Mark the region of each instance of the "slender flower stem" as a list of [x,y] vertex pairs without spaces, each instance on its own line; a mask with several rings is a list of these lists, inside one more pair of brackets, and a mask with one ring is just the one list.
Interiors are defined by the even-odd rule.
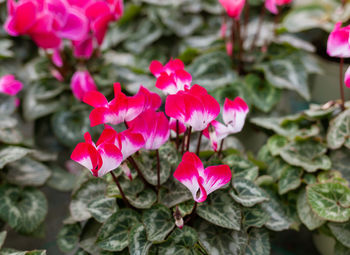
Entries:
[[195,214],[197,207],[198,203],[195,201],[194,205],[192,209],[191,213],[185,221],[185,224],[189,222],[193,217]]
[[237,70],[238,68],[238,73],[241,74],[242,72],[242,60],[243,46],[243,42],[241,34],[241,28],[240,21],[238,20],[234,20],[236,27],[237,34],[238,48],[238,65]]
[[186,151],[189,151],[190,145],[190,141],[192,128],[191,125],[188,130],[187,141],[187,143],[186,146],[187,144]]
[[203,135],[203,131],[201,131],[199,135],[198,140],[196,151],[196,155],[199,156],[200,149],[202,136]]
[[222,139],[220,145],[218,153],[218,157],[220,157],[223,149],[224,139]]
[[278,11],[279,12],[275,15],[274,20],[274,33],[276,37],[277,33],[278,24],[280,21],[280,11],[277,5],[276,7]]
[[182,141],[181,155],[185,154],[184,153],[185,147],[186,136],[187,137],[188,128],[187,128],[184,134]]
[[110,173],[111,174],[114,181],[119,190],[120,194],[121,194],[122,198],[128,207],[132,207],[129,202],[125,195],[119,182],[118,179],[113,172],[112,170]]
[[133,167],[137,172],[139,176],[143,181],[146,184],[148,184],[141,171],[138,165],[132,156],[129,156],[127,159]]
[[159,195],[160,185],[160,162],[159,151],[157,148],[156,152],[157,162],[157,192]]
[[340,81],[340,85],[339,89],[340,88],[341,104],[342,109],[344,110],[345,97],[344,95],[343,78],[343,71],[344,59],[342,58],[340,58],[340,73],[339,71],[340,78],[339,76]]
[[259,18],[257,30],[252,41],[251,46],[251,50],[253,50],[256,46],[256,41],[258,40],[262,26],[265,15],[266,9],[265,11],[265,7],[263,4],[262,7]]
[[179,122],[180,121],[176,120],[176,149],[179,150]]

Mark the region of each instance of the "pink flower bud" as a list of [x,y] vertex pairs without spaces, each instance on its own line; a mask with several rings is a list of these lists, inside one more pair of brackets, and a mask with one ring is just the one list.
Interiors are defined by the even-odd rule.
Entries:
[[75,97],[81,101],[82,101],[86,93],[92,91],[97,91],[97,88],[93,79],[89,73],[88,71],[76,71],[73,76],[71,80],[71,88]]

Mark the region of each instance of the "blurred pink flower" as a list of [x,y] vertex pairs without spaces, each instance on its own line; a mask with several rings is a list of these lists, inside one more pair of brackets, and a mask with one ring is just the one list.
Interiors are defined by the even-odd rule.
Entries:
[[76,71],[72,77],[70,86],[72,90],[75,97],[81,101],[82,101],[87,92],[93,91],[97,91],[97,88],[93,79],[90,74],[87,70],[83,71]]
[[245,0],[219,0],[220,3],[224,8],[229,16],[237,20],[239,20],[240,16],[245,4]]
[[15,79],[14,75],[8,74],[3,76],[0,79],[0,93],[3,93],[12,96],[16,95],[21,89],[22,89],[23,85],[20,81],[16,80]]
[[338,22],[335,26],[333,30],[330,34],[328,38],[327,47],[327,54],[333,57],[345,58],[350,57],[350,45],[349,41],[350,37],[350,26],[341,27],[342,23]]
[[270,12],[274,14],[278,14],[278,10],[277,6],[280,6],[288,4],[292,2],[294,0],[265,0],[265,5],[266,9],[270,11]]

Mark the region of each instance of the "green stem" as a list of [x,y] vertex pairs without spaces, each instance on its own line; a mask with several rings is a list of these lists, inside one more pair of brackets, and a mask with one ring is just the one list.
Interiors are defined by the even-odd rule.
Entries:
[[110,173],[111,174],[114,181],[119,190],[120,194],[121,194],[122,198],[127,206],[133,208],[126,197],[124,192],[123,191],[121,186],[118,180],[118,179],[113,172],[112,170]]

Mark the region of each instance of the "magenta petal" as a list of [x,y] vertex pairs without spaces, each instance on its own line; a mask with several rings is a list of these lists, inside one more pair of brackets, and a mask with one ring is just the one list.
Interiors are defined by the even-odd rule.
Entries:
[[87,17],[91,20],[96,20],[98,17],[103,16],[107,14],[110,14],[111,11],[107,3],[103,1],[97,1],[92,3],[85,9],[85,13]]
[[37,7],[34,2],[28,1],[20,3],[17,6],[13,17],[14,21],[14,27],[18,34],[22,34],[28,31],[29,29],[35,22],[36,21]]
[[245,4],[245,0],[219,0],[219,1],[226,11],[229,16],[237,20],[241,17],[240,16]]
[[90,35],[86,35],[82,40],[73,42],[74,54],[75,57],[80,58],[89,59],[92,55],[94,47],[93,42],[93,37]]
[[220,188],[230,182],[232,175],[231,171],[228,165],[219,165],[217,166],[211,166],[207,167],[204,171],[203,179],[203,183],[202,184],[206,191],[208,195],[214,191]]
[[341,26],[341,22],[337,22],[335,26],[334,30],[330,33],[327,44],[327,52],[329,56],[336,57],[345,58],[350,57],[350,45],[349,40],[350,30],[350,26],[347,26],[342,28]]
[[83,102],[92,106],[96,108],[99,107],[108,107],[108,102],[105,96],[101,93],[97,91],[90,91],[89,93],[88,91],[84,97]]
[[13,96],[17,94],[22,88],[23,86],[21,82],[14,79],[16,78],[12,75],[8,74],[0,78],[0,93],[8,94],[9,95]]
[[115,121],[117,116],[109,109],[108,108],[100,107],[101,108],[96,108],[92,110],[89,117],[90,119],[90,124],[92,127],[98,125],[107,123],[114,124],[116,124],[114,125],[121,123]]
[[152,74],[156,77],[158,78],[163,70],[163,65],[159,61],[155,60],[151,62],[149,69]]
[[[86,143],[79,143],[75,148],[73,151],[70,158],[83,166],[87,168],[91,171],[97,168],[98,168],[99,159],[100,157],[96,149],[93,145]],[[92,173],[96,176],[94,172]]]
[[67,39],[74,40],[78,41],[83,39],[87,33],[88,32],[89,24],[88,20],[82,13],[75,9],[71,8],[68,13],[67,18],[67,20],[64,26],[58,32],[59,36]]
[[226,98],[224,105],[223,114],[223,118],[224,122],[228,127],[231,133],[236,133],[241,131],[244,125],[246,117],[249,111],[248,105],[246,103],[242,98],[236,96],[235,100],[230,100]]
[[138,94],[142,94],[144,97],[144,104],[143,111],[150,109],[157,110],[161,106],[162,100],[160,96],[158,94],[150,92],[150,91],[142,86],[141,85]]
[[265,8],[270,11],[270,12],[274,14],[278,14],[277,3],[276,5],[276,0],[265,0]]
[[113,16],[111,15],[113,14],[106,14],[106,15],[99,17],[96,21],[92,23],[92,29],[94,33],[98,44],[100,45],[102,44],[106,33],[108,28],[109,22],[112,21]]
[[[99,138],[96,144],[98,146],[104,143],[107,143],[114,144],[118,134],[117,133],[113,128],[107,125],[105,125],[105,128]],[[122,149],[118,146],[117,145],[118,149]]]
[[179,165],[174,173],[174,178],[181,182],[184,185],[191,191],[194,200],[198,202],[202,202],[206,200],[207,195],[202,185],[200,185],[200,180],[199,182],[200,177],[197,170],[196,166],[189,160],[184,160],[184,158],[189,157],[191,157],[191,153],[187,152],[183,155],[183,159]]
[[150,109],[144,112],[132,121],[128,123],[131,130],[135,133],[139,133],[144,137],[145,143],[144,148],[151,150],[159,149],[164,143],[168,141],[170,134],[169,121],[162,112],[156,112]]
[[52,57],[52,61],[57,67],[61,67],[63,66],[63,62],[62,58],[60,54],[60,50],[58,49],[54,49],[54,51]]
[[97,91],[97,88],[93,79],[89,73],[89,72],[85,70],[86,71],[76,71],[72,77],[71,82],[71,88],[75,97],[81,101],[85,98],[84,97],[88,92],[93,91]]

